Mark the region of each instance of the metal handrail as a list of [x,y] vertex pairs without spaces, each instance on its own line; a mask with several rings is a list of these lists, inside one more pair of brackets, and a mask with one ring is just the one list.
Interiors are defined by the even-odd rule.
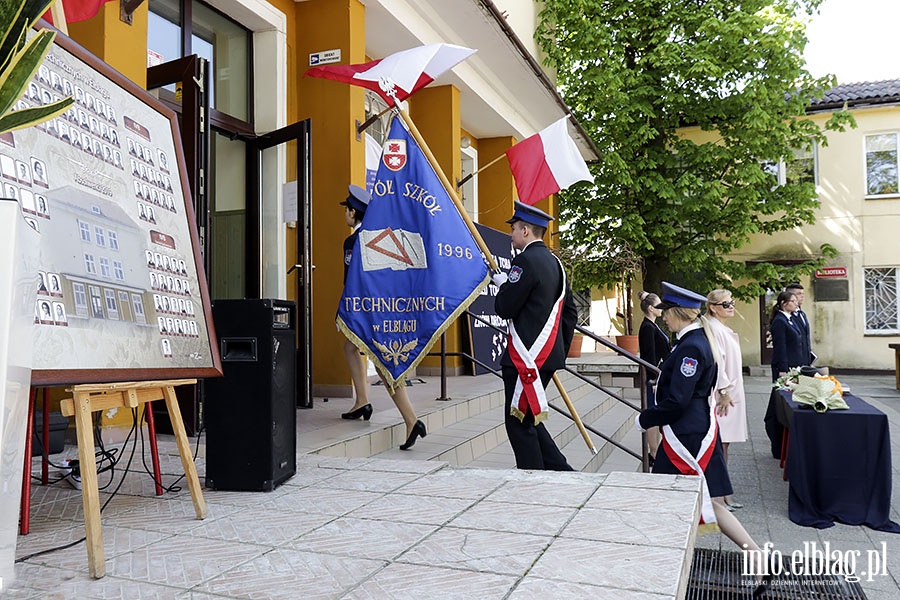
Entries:
[[[568,366],[563,367],[566,371],[632,409],[639,412],[646,407],[647,401],[646,393],[647,373],[658,376],[660,369],[604,338],[577,324],[574,330],[587,336],[637,365],[639,370],[641,404],[636,405],[617,393],[590,379]],[[502,377],[501,373],[473,356],[463,352],[446,352],[445,336],[441,336],[440,353],[429,353],[429,356],[441,356],[441,395],[437,400],[448,400],[446,380],[446,357],[451,356],[462,357],[486,369],[497,377]],[[644,472],[649,471],[648,444],[646,431],[642,433],[642,452],[639,454],[627,448],[615,440],[585,423],[585,428],[628,454],[641,461]],[[465,314],[499,332],[506,333],[503,329],[499,328],[481,316],[466,310]],[[573,421],[574,417],[565,410],[548,403],[551,408]]]

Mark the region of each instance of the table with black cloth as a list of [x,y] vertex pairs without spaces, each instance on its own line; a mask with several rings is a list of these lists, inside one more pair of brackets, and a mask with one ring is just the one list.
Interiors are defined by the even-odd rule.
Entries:
[[850,525],[865,525],[876,530],[900,533],[900,525],[890,520],[892,476],[889,424],[886,414],[846,391],[843,396],[850,410],[830,410],[819,414],[810,407],[793,402],[791,391],[773,389],[765,419],[766,430],[772,443],[773,456],[780,459],[781,439],[784,428],[789,432],[786,471],[789,484],[789,518],[796,524],[819,528],[832,527],[835,521]]

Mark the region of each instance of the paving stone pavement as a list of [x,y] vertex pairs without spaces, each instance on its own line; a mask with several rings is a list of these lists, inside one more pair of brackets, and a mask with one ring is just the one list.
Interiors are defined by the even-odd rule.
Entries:
[[[681,596],[692,547],[737,549],[719,533],[695,537],[698,479],[628,473],[555,473],[451,467],[440,461],[415,460],[415,451],[386,453],[376,458],[337,458],[305,453],[319,431],[366,426],[338,419],[347,402],[333,400],[300,413],[297,474],[269,494],[204,490],[209,516],[197,521],[187,488],[154,497],[152,480],[136,464],[102,515],[107,577],[95,581],[88,576],[85,544],[30,558],[16,565],[16,581],[3,589],[2,599],[91,598],[224,599],[510,598],[514,599],[579,598],[659,600]],[[750,440],[731,446],[730,469],[738,500],[746,506],[735,513],[759,543],[771,542],[786,554],[812,541],[841,551],[878,549],[886,542],[888,575],[860,582],[870,600],[900,599],[900,536],[842,524],[823,530],[797,526],[787,519],[787,485],[770,453],[762,422],[770,387],[767,376],[746,378]],[[79,540],[84,534],[80,493],[60,484],[33,487],[31,534],[18,537],[18,557]],[[891,377],[840,376],[842,382],[890,416],[894,472],[893,519],[900,522],[898,511],[900,396]],[[173,441],[162,435],[161,460],[167,486],[182,472]],[[414,387],[409,394],[421,415],[431,403],[434,379],[426,377],[428,393]],[[398,420],[383,391],[375,393],[376,418]],[[482,377],[451,382],[455,395],[465,396],[464,386],[492,388]],[[196,463],[201,479],[205,471],[205,449],[201,435]],[[105,474],[100,483],[112,482],[100,499],[104,501],[120,479]]]

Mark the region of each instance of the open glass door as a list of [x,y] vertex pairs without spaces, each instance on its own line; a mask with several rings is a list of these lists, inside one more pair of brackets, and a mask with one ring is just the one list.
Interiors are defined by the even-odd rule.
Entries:
[[312,408],[312,364],[311,344],[312,328],[311,305],[312,300],[311,227],[311,127],[308,119],[248,140],[247,167],[248,188],[246,244],[260,249],[258,255],[247,251],[246,278],[247,297],[280,297],[282,283],[287,275],[287,298],[295,301],[297,306],[297,406],[305,408]]

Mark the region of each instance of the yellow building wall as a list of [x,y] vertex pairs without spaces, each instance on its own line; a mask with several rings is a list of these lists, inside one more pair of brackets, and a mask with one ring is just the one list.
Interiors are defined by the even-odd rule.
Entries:
[[304,30],[295,37],[297,71],[288,76],[297,79],[297,119],[311,118],[313,166],[312,189],[312,262],[316,268],[313,274],[313,332],[312,341],[314,394],[326,396],[350,396],[351,387],[349,373],[343,353],[344,336],[336,330],[334,319],[342,289],[343,273],[342,243],[351,230],[345,224],[343,207],[338,204],[347,197],[349,183],[365,186],[365,158],[363,138],[356,140],[356,121],[364,121],[364,89],[319,78],[301,77],[308,68],[308,56],[311,52],[340,48],[343,63],[365,63],[365,6],[357,0],[310,0],[296,4],[295,17]]
[[502,157],[498,162],[480,172],[478,176],[479,222],[494,229],[505,232],[509,232],[509,226],[505,221],[510,218],[513,212],[513,201],[517,197],[513,178],[509,167],[509,163],[503,153],[517,142],[514,137],[494,137],[478,139],[479,161],[479,166],[487,165],[498,157]]
[[146,88],[148,11],[147,2],[141,3],[133,13],[133,22],[129,25],[120,19],[120,2],[109,2],[102,5],[97,15],[90,20],[68,24],[69,36],[115,69],[140,86]]
[[[866,199],[865,136],[874,134],[900,132],[900,106],[852,109],[858,127],[844,132],[827,132],[828,145],[818,147],[818,191],[820,202],[815,223],[770,237],[758,235],[733,258],[748,261],[764,260],[772,262],[818,255],[821,244],[829,243],[840,252],[828,265],[846,267],[850,301],[824,301],[816,298],[814,277],[801,280],[806,292],[803,307],[811,322],[812,348],[819,358],[816,364],[845,368],[894,370],[894,353],[887,344],[900,342],[900,336],[893,334],[865,334],[864,267],[900,267],[900,248],[894,241],[900,226],[900,195],[889,198]],[[738,315],[728,324],[739,333],[745,365],[761,365],[760,329],[762,320],[758,302],[738,303]],[[686,136],[697,141],[714,140],[716,134],[685,129]],[[810,115],[809,117],[822,126],[832,113]]]

